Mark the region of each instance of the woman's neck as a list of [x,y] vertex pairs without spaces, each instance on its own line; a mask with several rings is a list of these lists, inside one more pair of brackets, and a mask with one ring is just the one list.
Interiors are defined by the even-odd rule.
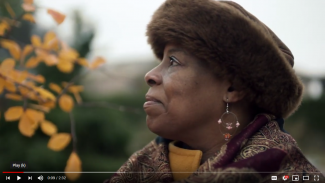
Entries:
[[218,143],[216,144],[212,147],[206,151],[202,153],[202,156],[200,164],[202,164],[211,157],[215,155],[216,153],[220,152],[221,147],[227,142],[220,142],[222,143]]
[[[212,122],[211,126],[205,128],[197,129],[193,131],[192,135],[187,135],[187,137],[191,137],[183,140],[181,140],[181,141],[191,148],[197,150],[201,150],[203,154],[202,155],[201,164],[202,164],[208,159],[213,156],[220,151],[221,147],[227,143],[229,141],[226,141],[224,137],[220,132],[218,129],[220,127],[218,123],[216,122],[213,124]],[[232,138],[239,133],[253,120],[255,116],[248,113],[242,113],[234,111],[240,123],[240,125],[236,132],[232,134]]]
[[216,144],[215,144],[210,148],[206,149],[208,150],[202,151],[202,149],[195,149],[188,145],[182,142],[176,142],[175,145],[181,148],[193,150],[201,150],[202,152],[202,156],[200,164],[202,164],[208,159],[216,154],[216,153],[220,151],[221,146],[225,144],[225,142],[220,143]]

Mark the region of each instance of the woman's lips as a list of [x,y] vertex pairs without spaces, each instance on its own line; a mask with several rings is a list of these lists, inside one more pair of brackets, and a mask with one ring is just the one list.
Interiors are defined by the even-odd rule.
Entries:
[[157,99],[151,96],[147,95],[146,96],[146,101],[143,106],[145,108],[151,106],[158,105],[162,105],[162,102],[161,102]]
[[155,105],[162,105],[162,103],[161,102],[153,101],[146,101],[143,106],[144,108]]

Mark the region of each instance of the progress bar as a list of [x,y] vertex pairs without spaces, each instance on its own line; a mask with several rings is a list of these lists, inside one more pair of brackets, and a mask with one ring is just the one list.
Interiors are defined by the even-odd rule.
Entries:
[[[18,171],[20,172],[1,172],[3,173],[10,174],[27,173],[44,174],[61,173],[83,173],[81,174],[88,173],[99,173],[97,174],[106,173],[169,173],[167,172],[118,172],[114,171],[102,172],[98,171],[100,172],[87,171],[81,172],[62,172],[44,171],[40,172],[30,171],[22,171],[24,172]],[[276,174],[274,173],[283,174],[288,174],[288,172],[199,172],[202,173],[236,173],[247,173],[245,174],[252,173],[265,173]],[[292,174],[301,174],[305,173],[312,174],[319,174],[322,172],[289,172]],[[194,173],[192,172],[172,172],[175,173]]]
[[52,172],[47,171],[49,172],[45,172],[41,171],[43,172],[28,171],[23,171],[25,172],[1,172],[4,173],[9,174],[9,173],[13,174],[24,173],[33,173],[37,174],[35,173],[39,174],[41,173],[45,174],[56,173],[118,173],[116,172],[56,172],[50,171]]

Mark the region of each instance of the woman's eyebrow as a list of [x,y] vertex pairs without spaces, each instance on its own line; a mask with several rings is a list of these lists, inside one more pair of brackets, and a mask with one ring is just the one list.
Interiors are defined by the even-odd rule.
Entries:
[[168,50],[167,53],[169,55],[173,53],[180,52],[186,55],[188,55],[188,54],[184,49],[178,48],[172,48]]

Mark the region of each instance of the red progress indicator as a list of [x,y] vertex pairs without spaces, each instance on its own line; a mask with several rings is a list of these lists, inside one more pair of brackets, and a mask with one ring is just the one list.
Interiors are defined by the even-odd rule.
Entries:
[[2,172],[5,173],[25,173],[23,172]]

